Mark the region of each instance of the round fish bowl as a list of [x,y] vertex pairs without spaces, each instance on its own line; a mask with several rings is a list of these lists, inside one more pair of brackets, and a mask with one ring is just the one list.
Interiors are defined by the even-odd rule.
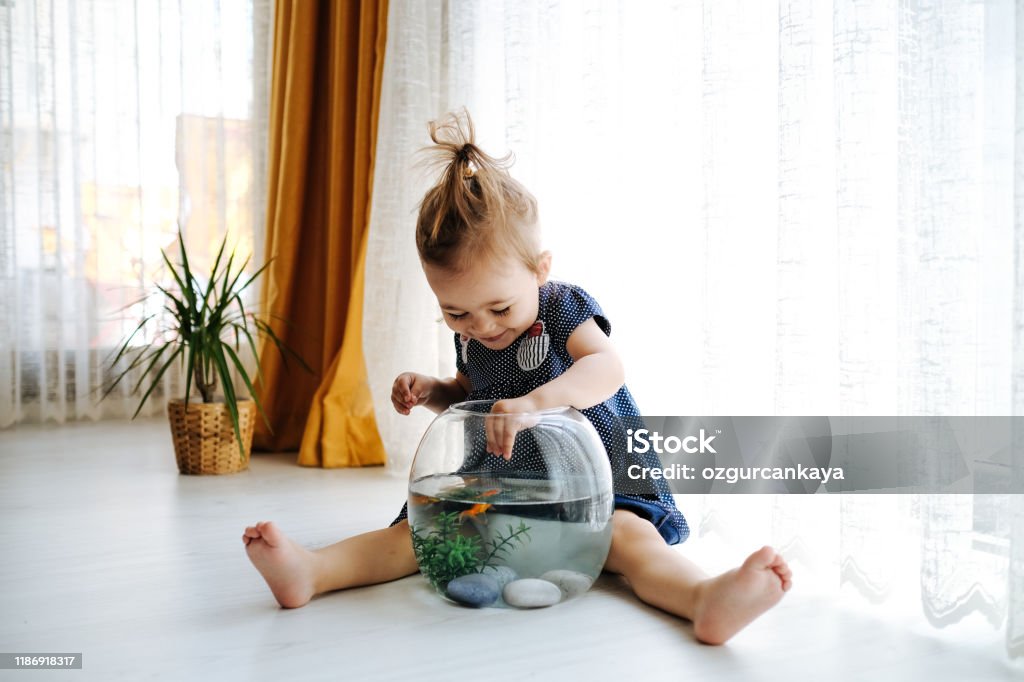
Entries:
[[[590,422],[577,410],[567,407],[526,414],[492,414],[493,400],[456,403],[434,420],[422,438],[412,464],[409,484],[408,515],[417,562],[423,575],[443,597],[466,606],[534,608],[553,605],[585,593],[602,570],[611,542],[613,499],[611,468],[603,443]],[[488,443],[514,431],[514,445],[507,459],[488,452]]]

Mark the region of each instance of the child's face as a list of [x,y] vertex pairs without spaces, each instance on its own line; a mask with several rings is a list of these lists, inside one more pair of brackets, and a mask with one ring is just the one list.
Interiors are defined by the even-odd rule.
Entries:
[[534,273],[517,259],[509,258],[496,261],[487,259],[475,262],[461,273],[428,264],[423,266],[429,284],[437,298],[447,324],[452,330],[476,340],[493,351],[506,348],[536,321],[538,310],[538,289],[546,280],[551,257],[546,253],[542,257],[541,273]]

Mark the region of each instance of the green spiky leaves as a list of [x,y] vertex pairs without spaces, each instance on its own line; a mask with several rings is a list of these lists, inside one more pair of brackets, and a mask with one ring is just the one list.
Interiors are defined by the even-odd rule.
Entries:
[[[268,428],[272,431],[271,425],[240,357],[243,342],[257,360],[256,371],[260,382],[263,378],[254,332],[271,340],[279,350],[287,370],[287,355],[291,355],[308,371],[313,372],[303,359],[282,342],[267,322],[244,308],[241,295],[271,263],[273,258],[239,284],[249,258],[237,266],[234,249],[223,261],[228,236],[222,241],[205,288],[193,271],[186,252],[183,236],[179,228],[178,239],[180,263],[176,266],[162,249],[161,254],[175,284],[166,287],[156,284],[157,290],[139,302],[158,294],[164,297],[164,318],[158,321],[155,315],[147,315],[121,344],[109,366],[114,369],[123,356],[129,363],[104,392],[101,401],[130,373],[141,368],[141,377],[132,390],[135,395],[144,383],[149,383],[132,418],[137,416],[171,364],[177,359],[185,366],[186,378],[185,405],[187,411],[193,383],[205,403],[212,403],[218,382],[222,388],[225,403],[230,413],[241,459],[246,458],[239,428],[238,396],[231,376],[232,369],[236,370]],[[158,324],[160,342],[149,345],[132,345],[133,338]]]
[[499,532],[493,541],[482,542],[478,536],[465,536],[460,533],[462,519],[458,511],[439,513],[435,518],[435,527],[425,534],[410,524],[414,553],[422,572],[431,584],[442,592],[450,581],[460,576],[482,571],[496,561],[507,559],[508,553],[515,545],[524,543],[524,538],[529,539],[529,528],[522,520],[516,529],[509,523],[507,536]]

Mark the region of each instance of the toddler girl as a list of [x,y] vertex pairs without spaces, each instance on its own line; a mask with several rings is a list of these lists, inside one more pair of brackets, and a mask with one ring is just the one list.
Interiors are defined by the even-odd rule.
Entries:
[[[509,157],[494,159],[475,145],[472,121],[449,114],[443,122],[429,124],[435,160],[444,165],[443,176],[421,201],[415,236],[424,273],[454,334],[457,372],[455,378],[442,379],[409,372],[395,378],[391,398],[395,409],[404,415],[420,404],[438,414],[456,402],[478,399],[494,400],[492,414],[528,413],[565,405],[576,407],[592,422],[608,449],[612,449],[614,418],[638,416],[637,408],[624,382],[623,366],[609,338],[610,325],[595,300],[577,286],[548,280],[552,254],[540,249],[536,200],[507,171]],[[637,596],[645,602],[693,622],[697,638],[706,643],[721,644],[778,601],[791,584],[791,572],[783,558],[767,545],[750,555],[741,566],[712,578],[670,546],[686,539],[689,529],[663,480],[653,495],[615,495],[611,548],[603,570],[624,576]],[[405,507],[390,525],[311,552],[292,541],[271,521],[246,528],[243,538],[247,552],[282,607],[302,607],[314,594],[397,579],[418,572]],[[525,425],[512,418],[487,421],[486,451],[509,462],[513,456],[516,430]]]

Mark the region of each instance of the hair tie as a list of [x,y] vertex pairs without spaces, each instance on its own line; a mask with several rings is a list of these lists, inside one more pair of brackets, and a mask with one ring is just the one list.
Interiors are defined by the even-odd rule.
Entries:
[[463,177],[473,177],[473,173],[477,172],[473,167],[473,162],[469,159],[469,154],[472,150],[473,146],[471,142],[466,142],[455,155],[456,161],[460,161],[467,165],[462,170]]
[[471,143],[465,143],[456,153],[456,159],[465,163],[465,166],[463,170],[463,175],[468,178],[473,176],[474,171],[471,165],[470,155],[471,147]]

